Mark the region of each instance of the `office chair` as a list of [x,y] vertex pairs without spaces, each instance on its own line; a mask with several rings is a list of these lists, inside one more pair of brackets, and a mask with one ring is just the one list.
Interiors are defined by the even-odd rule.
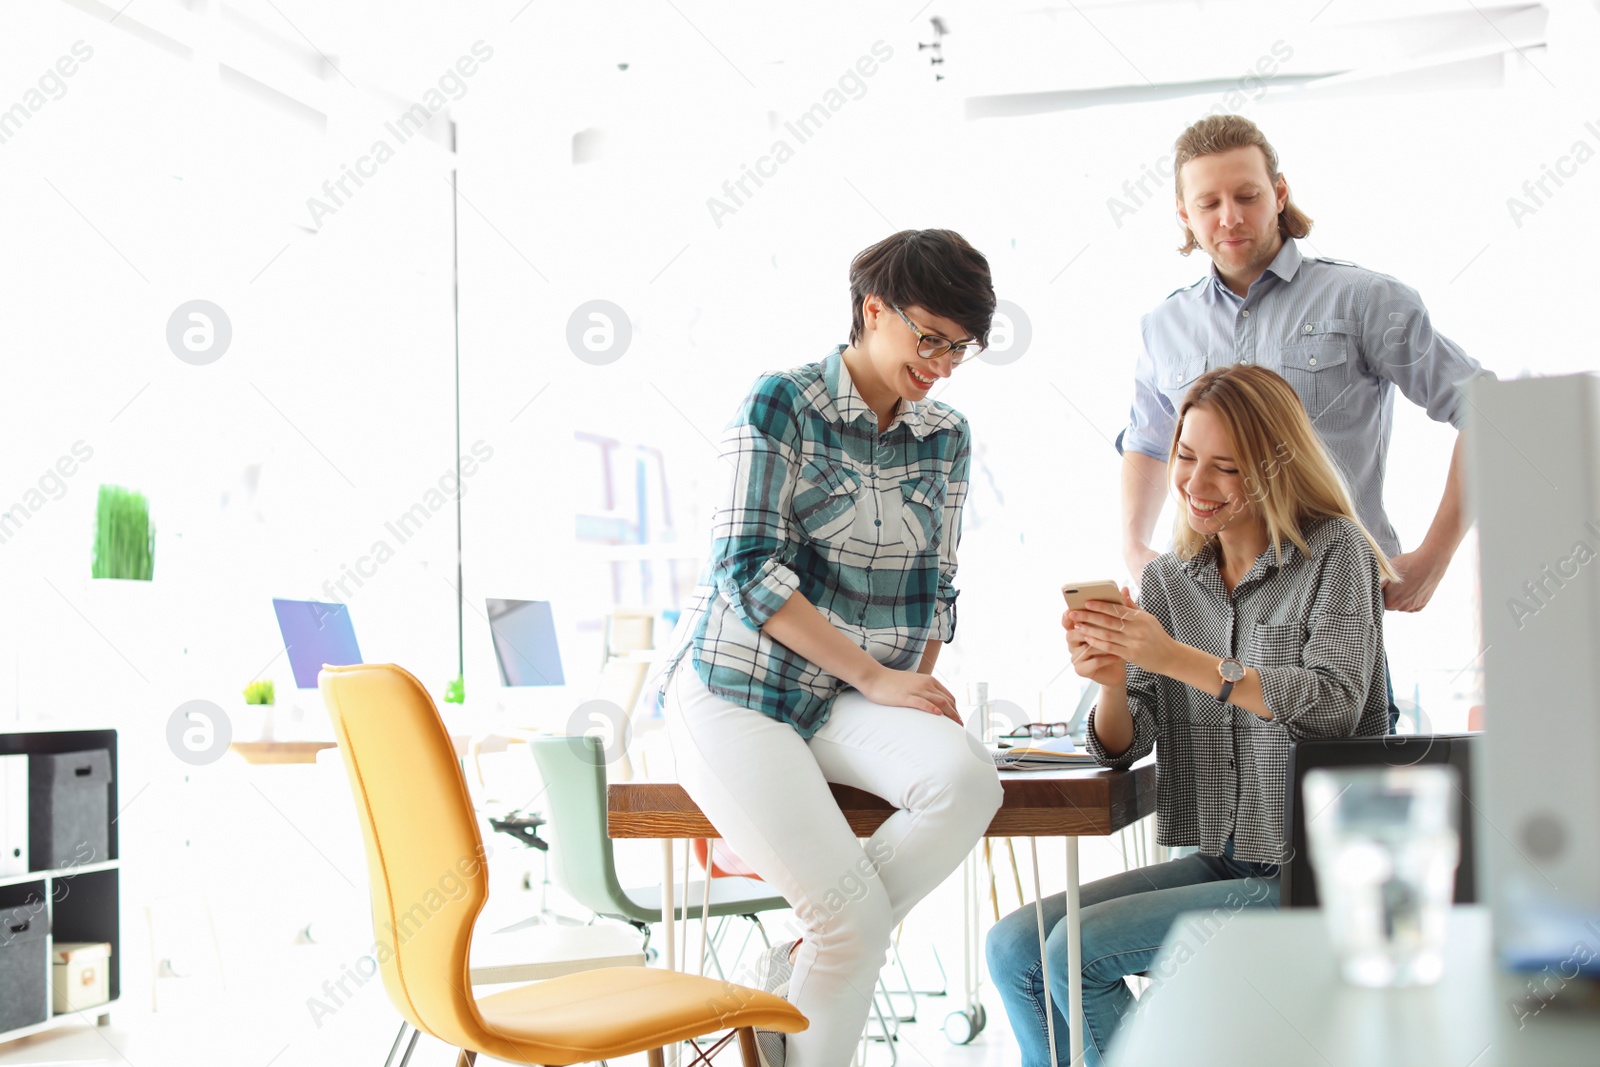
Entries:
[[1460,794],[1457,817],[1460,845],[1460,858],[1455,877],[1454,898],[1455,903],[1476,903],[1473,842],[1473,810],[1468,798],[1471,794],[1473,753],[1481,744],[1481,734],[1465,733],[1299,741],[1291,744],[1286,768],[1284,812],[1285,836],[1292,858],[1280,868],[1280,907],[1318,907],[1317,890],[1308,848],[1307,819],[1303,797],[1303,783],[1306,772],[1313,769],[1447,764],[1457,769]]
[[[553,840],[549,855],[553,880],[574,900],[599,916],[620,919],[637,927],[648,939],[651,924],[661,921],[662,886],[653,885],[624,889],[617,876],[612,842],[607,833],[606,769],[602,747],[597,737],[532,737],[528,742],[543,782]],[[737,916],[755,923],[764,943],[770,945],[758,914],[788,908],[787,902],[762,883],[741,877],[711,878],[708,919]],[[677,908],[678,917],[698,915],[706,890],[705,880],[692,881]],[[713,950],[711,960],[721,974],[722,966]]]
[[[470,935],[487,897],[485,853],[463,774],[444,724],[426,690],[412,675],[395,665],[325,666],[318,679],[354,794],[367,854],[372,908],[380,971],[387,994],[409,1025],[460,1050],[455,1067],[472,1067],[479,1054],[516,1063],[567,1065],[647,1052],[651,1067],[664,1064],[663,1047],[730,1028],[711,1051],[737,1038],[746,1067],[758,1065],[753,1026],[791,1033],[806,1029],[806,1019],[787,1002],[759,991],[678,972],[636,967],[603,968],[562,975],[480,998],[471,991],[469,972]],[[414,1034],[399,1067],[408,1063],[418,1038]],[[393,1063],[404,1029],[384,1065]]]

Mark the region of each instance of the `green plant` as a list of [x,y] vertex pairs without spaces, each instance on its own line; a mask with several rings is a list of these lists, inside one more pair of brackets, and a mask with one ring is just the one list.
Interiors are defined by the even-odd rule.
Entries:
[[464,678],[460,675],[449,681],[445,687],[444,702],[458,704],[464,704]]
[[115,578],[151,580],[153,576],[154,528],[150,522],[147,501],[141,493],[117,486],[101,485],[98,492],[96,524],[91,573],[92,578]]
[[275,684],[271,679],[249,682],[243,691],[246,705],[273,705],[275,701]]

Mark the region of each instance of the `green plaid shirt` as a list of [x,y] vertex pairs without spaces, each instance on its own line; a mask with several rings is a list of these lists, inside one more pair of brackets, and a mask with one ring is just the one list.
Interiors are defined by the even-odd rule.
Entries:
[[954,635],[956,551],[970,467],[970,438],[966,418],[940,402],[902,403],[884,432],[852,382],[838,346],[825,360],[759,378],[723,437],[721,458],[732,468],[731,486],[713,520],[711,562],[681,623],[662,685],[687,652],[709,691],[788,723],[808,738],[826,722],[832,702],[847,686],[761,631],[762,625],[798,590],[834,626],[891,669],[915,669],[929,640],[949,641]]

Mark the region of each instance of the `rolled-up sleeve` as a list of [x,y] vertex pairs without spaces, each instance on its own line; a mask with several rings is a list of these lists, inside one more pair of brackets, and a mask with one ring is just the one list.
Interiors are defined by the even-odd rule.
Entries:
[[1428,312],[1417,291],[1387,275],[1375,274],[1366,292],[1362,310],[1362,351],[1370,373],[1394,383],[1409,400],[1425,409],[1431,419],[1461,428],[1466,407],[1463,390],[1466,381],[1488,372],[1460,346],[1434,329]]
[[742,622],[758,631],[799,587],[799,578],[789,564],[789,523],[798,470],[796,447],[798,439],[793,383],[779,375],[760,379],[722,438],[721,459],[731,468],[726,503],[714,517],[710,568],[712,582]]
[[1147,315],[1141,322],[1142,346],[1135,370],[1134,393],[1128,425],[1119,440],[1122,452],[1133,451],[1163,462],[1168,459],[1176,418],[1168,400],[1157,387],[1158,372],[1151,344],[1151,326]]
[[1324,556],[1307,628],[1309,632],[1301,656],[1302,666],[1257,666],[1264,698],[1274,720],[1294,739],[1354,737],[1375,671],[1382,669],[1378,654],[1382,606],[1382,593],[1376,557],[1365,539],[1355,534],[1330,545]]
[[969,487],[971,453],[970,430],[964,418],[955,433],[955,452],[948,475],[944,507],[941,515],[942,537],[939,549],[939,572],[933,620],[928,639],[949,643],[954,637],[957,617],[956,604],[958,593],[954,583],[964,507]]

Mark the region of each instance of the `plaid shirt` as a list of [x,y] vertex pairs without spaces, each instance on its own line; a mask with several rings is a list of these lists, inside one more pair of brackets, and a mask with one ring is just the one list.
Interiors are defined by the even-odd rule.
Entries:
[[1269,546],[1229,596],[1218,571],[1214,541],[1185,562],[1169,551],[1148,563],[1142,575],[1141,604],[1176,640],[1220,657],[1233,656],[1258,673],[1271,721],[1216,699],[1217,689],[1202,691],[1128,663],[1125,682],[1136,735],[1127,753],[1109,758],[1093,729],[1093,710],[1087,735],[1089,751],[1104,765],[1124,769],[1156,748],[1158,766],[1157,820],[1159,842],[1169,846],[1194,845],[1207,855],[1220,855],[1229,836],[1235,839],[1235,858],[1262,863],[1284,863],[1283,807],[1289,744],[1298,739],[1384,736],[1389,727],[1382,629],[1383,598],[1376,558],[1358,526],[1345,518],[1326,518],[1304,530],[1311,557],[1285,541],[1281,567]]
[[844,364],[841,345],[822,361],[759,378],[723,437],[722,458],[732,469],[731,486],[714,518],[710,563],[675,637],[676,650],[663,673],[661,689],[687,651],[709,691],[788,723],[807,739],[826,722],[833,701],[847,686],[764,633],[760,628],[798,590],[828,621],[886,667],[914,670],[929,640],[948,641],[954,636],[956,551],[970,463],[970,438],[966,418],[940,402],[901,403],[890,426],[880,434],[876,416],[860,397]]

